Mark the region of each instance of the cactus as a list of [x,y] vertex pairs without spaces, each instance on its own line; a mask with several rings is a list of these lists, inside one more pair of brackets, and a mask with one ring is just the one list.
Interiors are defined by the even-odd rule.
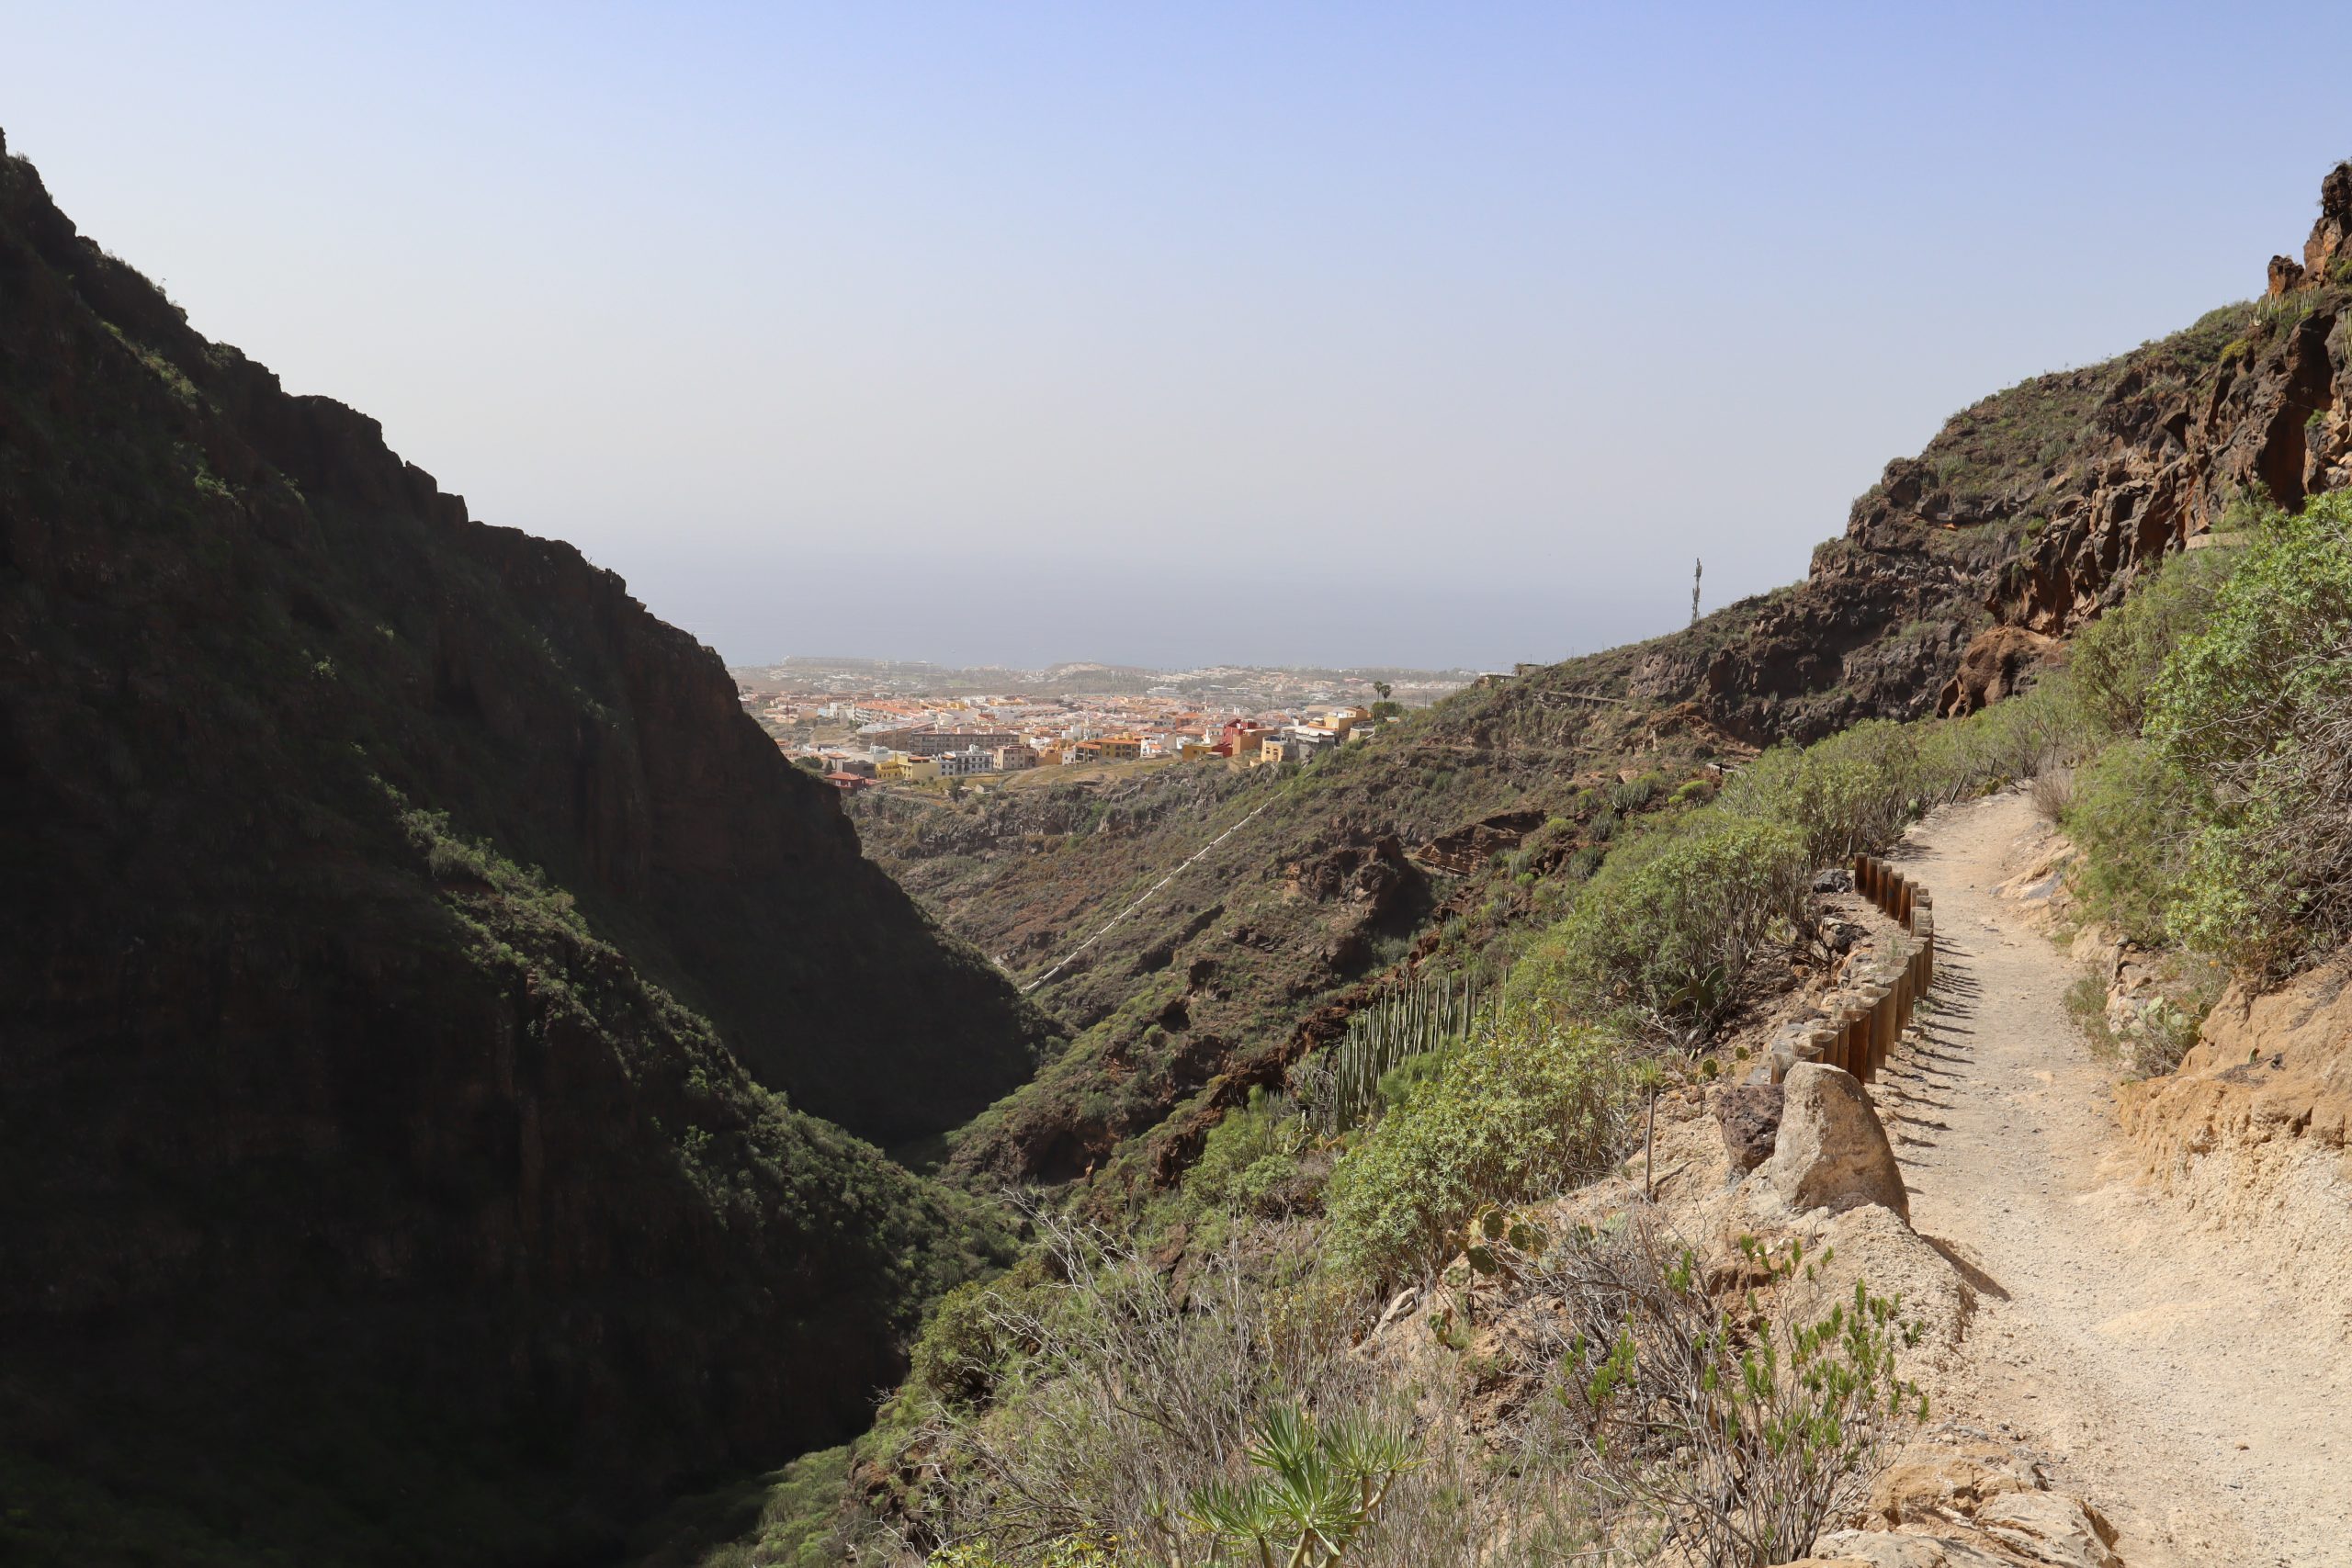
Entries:
[[1446,976],[1432,985],[1412,980],[1350,1016],[1346,1035],[1328,1050],[1314,1075],[1314,1088],[1304,1094],[1322,1134],[1332,1137],[1363,1122],[1377,1106],[1379,1079],[1402,1062],[1424,1053],[1456,1048],[1467,1036],[1478,1010],[1476,987]]

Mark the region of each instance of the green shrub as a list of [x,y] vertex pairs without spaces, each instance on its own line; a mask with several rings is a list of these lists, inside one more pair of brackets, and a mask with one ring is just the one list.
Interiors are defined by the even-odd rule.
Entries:
[[1614,1159],[1623,1125],[1625,1072],[1615,1040],[1591,1028],[1497,1031],[1446,1060],[1441,1072],[1379,1122],[1334,1171],[1327,1196],[1334,1258],[1346,1271],[1374,1283],[1393,1282],[1440,1264],[1461,1227],[1483,1202],[1513,1203],[1548,1195],[1602,1175]]
[[1642,1026],[1682,1036],[1703,1036],[1720,1025],[1747,994],[1755,969],[1770,950],[1787,942],[1808,917],[1809,863],[1803,835],[1787,824],[1704,812],[1673,830],[1655,830],[1621,847],[1592,879],[1568,916],[1542,938],[1515,969],[1506,991],[1506,1007],[1557,1023],[1571,1018],[1625,1013]]
[[2107,983],[2099,974],[2086,970],[2072,982],[2063,998],[2065,1010],[2084,1033],[2095,1057],[2104,1060],[2118,1055],[2119,1046],[2106,1015],[2109,993]]
[[2121,740],[2112,744],[2077,772],[2062,823],[2085,854],[2078,885],[2090,911],[2143,944],[2156,945],[2166,940],[2168,909],[2181,892],[2193,828],[2191,790],[2181,772],[2137,740]]
[[2222,550],[2203,550],[2173,557],[2127,601],[2084,627],[2073,641],[2067,667],[2086,716],[2108,736],[2138,736],[2161,674],[2177,649],[2203,627],[2232,564]]
[[1187,1520],[1214,1543],[1213,1550],[1269,1564],[1277,1559],[1305,1568],[1332,1568],[1378,1519],[1394,1481],[1419,1464],[1418,1446],[1403,1429],[1358,1416],[1319,1424],[1294,1404],[1274,1406],[1261,1416],[1244,1454],[1257,1473],[1245,1483],[1220,1481],[1194,1491],[1185,1510]]
[[1736,775],[1719,798],[1724,809],[1746,818],[1789,825],[1803,835],[1805,854],[1814,864],[1842,863],[1858,852],[1883,848],[1897,835],[1913,812],[1918,795],[1919,727],[1869,720],[1806,748],[1775,747]]
[[1023,1348],[1007,1340],[998,1322],[1005,1300],[1034,1294],[1038,1279],[1034,1264],[1027,1258],[1014,1274],[995,1280],[965,1281],[942,1296],[910,1353],[912,1382],[943,1401],[976,1405],[989,1398],[1000,1377],[1020,1361]]
[[1269,1096],[1262,1088],[1253,1087],[1244,1106],[1228,1111],[1205,1137],[1201,1155],[1185,1177],[1185,1196],[1204,1207],[1234,1207],[1254,1212],[1277,1212],[1287,1207],[1309,1136],[1308,1127],[1283,1096]]
[[2352,938],[2352,494],[2316,497],[2297,517],[2269,511],[2214,595],[2206,626],[2173,651],[2147,709],[2144,729],[2150,751],[2184,778],[2197,829],[2168,920],[2175,938],[2251,968],[2279,974]]
[[2006,784],[2037,776],[2053,764],[2075,761],[2097,748],[2098,728],[2086,716],[2070,670],[2045,671],[2031,688],[1962,718],[1924,726],[1918,751],[1917,784],[1919,806],[1972,798]]
[[1633,780],[1623,782],[1611,787],[1607,796],[1611,809],[1622,815],[1637,812],[1647,807],[1658,792],[1662,781],[1655,774],[1645,774]]
[[1676,789],[1670,798],[1670,804],[1679,807],[1694,807],[1703,805],[1714,798],[1719,787],[1713,779],[1703,777],[1697,777],[1686,781]]
[[1852,1510],[1928,1409],[1926,1395],[1899,1373],[1898,1351],[1918,1345],[1925,1325],[1902,1320],[1899,1298],[1877,1296],[1860,1278],[1844,1299],[1827,1291],[1797,1241],[1779,1250],[1743,1235],[1741,1251],[1776,1287],[1767,1299],[1750,1292],[1736,1315],[1710,1292],[1696,1255],[1652,1231],[1627,1224],[1615,1237],[1585,1231],[1570,1241],[1562,1309],[1571,1344],[1558,1396],[1575,1414],[1597,1486],[1643,1518],[1675,1550],[1670,1560],[1712,1568],[1745,1568],[1799,1557],[1831,1520]]

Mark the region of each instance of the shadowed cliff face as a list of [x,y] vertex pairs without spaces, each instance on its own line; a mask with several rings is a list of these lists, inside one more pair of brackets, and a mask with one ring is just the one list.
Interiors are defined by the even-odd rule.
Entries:
[[384,448],[376,423],[324,399],[288,397],[266,370],[196,335],[161,294],[74,231],[22,161],[0,159],[0,1490],[34,1540],[158,1505],[182,1561],[232,1540],[300,1549],[306,1561],[560,1561],[595,1547],[684,1482],[843,1436],[898,1370],[900,1337],[978,1239],[961,1209],[808,1111],[878,1139],[921,1137],[958,1122],[1027,1077],[1049,1043],[1046,1022],[976,955],[945,941],[860,851],[831,790],[786,765],[745,715],[716,655],[652,616],[569,547],[469,522],[462,502]]

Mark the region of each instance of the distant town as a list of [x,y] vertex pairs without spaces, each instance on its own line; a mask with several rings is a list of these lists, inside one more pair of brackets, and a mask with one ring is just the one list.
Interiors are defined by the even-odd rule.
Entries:
[[1002,783],[1035,771],[1210,759],[1238,767],[1309,761],[1343,745],[1362,741],[1408,707],[1427,705],[1478,678],[1470,671],[1282,669],[1236,665],[1170,672],[1102,664],[1065,664],[1036,671],[954,668],[914,661],[799,658],[733,671],[741,703],[792,760],[849,793],[881,784],[927,784],[990,777]]

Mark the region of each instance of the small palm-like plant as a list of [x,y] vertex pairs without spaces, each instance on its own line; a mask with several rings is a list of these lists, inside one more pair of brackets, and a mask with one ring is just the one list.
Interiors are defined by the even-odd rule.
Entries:
[[1374,1522],[1394,1482],[1419,1462],[1408,1438],[1367,1418],[1349,1416],[1320,1425],[1295,1404],[1283,1404],[1261,1416],[1246,1457],[1260,1474],[1246,1483],[1216,1483],[1194,1493],[1186,1510],[1188,1520],[1211,1538],[1221,1562],[1231,1551],[1263,1568],[1322,1568],[1340,1562],[1348,1549]]

